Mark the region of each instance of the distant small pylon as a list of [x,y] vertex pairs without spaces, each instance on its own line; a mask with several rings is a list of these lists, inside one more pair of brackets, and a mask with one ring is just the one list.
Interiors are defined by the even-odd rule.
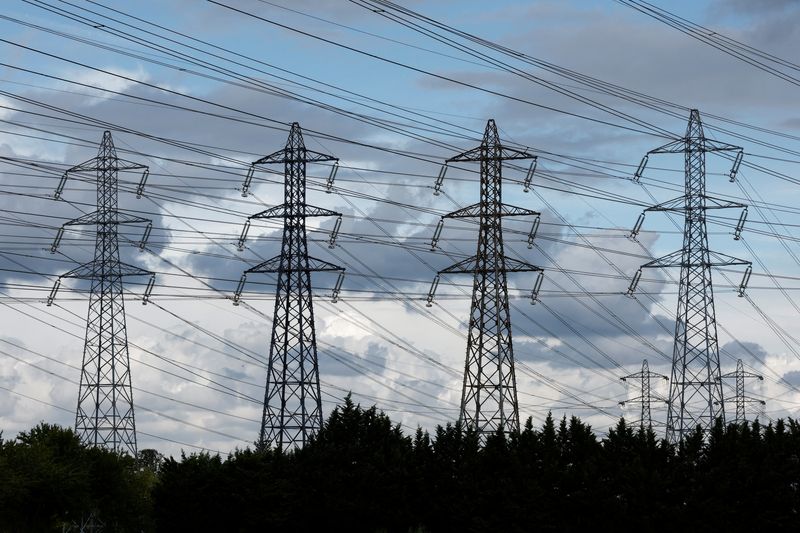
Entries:
[[662,402],[667,403],[666,399],[652,393],[651,380],[654,378],[659,378],[668,381],[668,377],[649,370],[648,360],[644,359],[642,365],[641,371],[619,378],[623,381],[632,380],[639,380],[641,395],[624,401],[619,402],[620,406],[626,403],[640,401],[640,417],[638,421],[641,428],[645,429],[653,427],[653,423],[651,413],[651,401],[656,400]]
[[750,372],[744,370],[744,366],[742,360],[738,359],[735,371],[720,376],[720,380],[725,379],[736,379],[735,383],[736,391],[734,400],[736,408],[736,416],[734,422],[738,425],[747,421],[747,414],[746,405],[750,403],[754,403],[764,407],[765,401],[747,396],[745,394],[745,380],[750,378],[754,379],[763,380],[763,376]]

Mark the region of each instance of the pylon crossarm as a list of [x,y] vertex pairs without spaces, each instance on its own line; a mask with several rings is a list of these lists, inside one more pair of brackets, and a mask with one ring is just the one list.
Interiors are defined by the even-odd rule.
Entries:
[[343,215],[341,213],[331,210],[307,204],[306,203],[304,216],[308,217],[329,216],[340,217]]
[[137,163],[120,158],[117,158],[116,161],[117,162],[115,166],[117,170],[147,170],[150,168],[146,165]]
[[506,272],[540,272],[544,270],[539,267],[526,262],[506,257],[504,259]]
[[721,253],[709,250],[708,253],[709,260],[701,262],[684,262],[683,250],[679,250],[654,260],[642,265],[640,268],[651,268],[688,267],[695,267],[710,266],[714,267],[739,265],[748,266],[752,264],[752,262]]
[[286,211],[286,207],[285,204],[281,204],[281,205],[270,208],[256,214],[249,216],[247,220],[256,219],[264,219],[279,218],[283,218]]
[[314,257],[308,256],[308,268],[284,268],[281,263],[281,256],[276,256],[245,271],[245,273],[275,273],[293,271],[313,272],[314,271],[341,271],[345,270],[344,268]]
[[730,201],[710,196],[703,195],[704,205],[698,206],[687,205],[686,196],[681,196],[645,209],[644,212],[682,212],[695,210],[716,209],[739,208],[747,208],[745,204]]
[[686,210],[686,196],[681,196],[645,209],[644,212],[677,211],[682,211]]
[[79,225],[114,224],[130,224],[149,223],[150,220],[139,216],[133,215],[120,211],[116,211],[106,214],[99,211],[95,211],[64,223],[64,226]]
[[86,279],[101,279],[105,277],[128,276],[137,276],[152,275],[152,272],[126,263],[120,262],[116,264],[117,271],[105,270],[109,271],[105,274],[102,262],[96,260],[84,264],[61,275],[62,278]]
[[744,378],[752,378],[764,381],[763,380],[763,376],[755,373],[746,371],[740,372],[730,372],[726,374],[720,376],[720,379],[734,379],[739,377]]
[[338,162],[338,158],[310,150],[303,149],[304,156],[299,158],[294,154],[292,150],[282,149],[259,159],[253,162],[252,165],[257,165],[290,163],[307,163],[333,161]]
[[280,271],[281,256],[275,256],[249,269],[245,270],[244,274],[253,273],[276,273]]
[[623,381],[627,381],[629,379],[641,379],[642,377],[653,378],[660,378],[666,380],[668,380],[667,376],[653,372],[642,373],[641,371],[636,373],[632,374],[619,378]]
[[[273,207],[248,217],[248,219],[260,219],[285,218],[290,211],[286,204],[281,204],[281,205]],[[331,210],[310,205],[305,205],[302,213],[296,214],[292,214],[291,216],[313,217],[322,216],[340,216],[342,214]]]
[[[659,154],[682,153],[686,150],[687,143],[687,139],[683,138],[682,139],[674,141],[648,152],[648,154]],[[740,151],[743,149],[737,146],[703,138],[702,147],[701,151],[706,152],[736,151]]]
[[752,262],[725,254],[709,250],[709,256],[711,260],[709,261],[708,266],[735,266],[733,265],[751,266]]
[[491,213],[482,213],[481,204],[476,203],[443,216],[442,218],[477,218],[481,216],[497,217],[518,216],[540,216],[540,213],[532,210],[518,207],[507,204],[499,204],[499,211]]
[[[494,272],[494,270],[478,266],[480,264],[486,264],[483,262],[479,263],[476,257],[472,256],[438,272],[440,274],[464,274],[485,273]],[[518,260],[506,257],[504,258],[505,268],[501,271],[508,272],[534,272],[543,271],[540,267]]]
[[308,271],[343,271],[346,270],[342,267],[328,262],[320,259],[309,256],[308,259]]
[[649,155],[656,154],[663,154],[684,153],[686,146],[686,138],[682,138],[677,140],[670,142],[662,146],[649,151],[647,154]]
[[497,151],[497,155],[487,155],[483,146],[480,146],[464,152],[446,160],[447,163],[454,162],[478,162],[484,160],[517,160],[532,159],[536,157],[530,153],[501,146]]
[[146,270],[120,261],[119,266],[120,271],[118,275],[125,276],[150,276],[154,274],[152,271]]
[[442,216],[442,218],[476,218],[480,216],[481,212],[480,204],[476,203],[466,207],[447,214]]
[[69,168],[65,172],[65,174],[81,172],[92,171],[96,171],[100,167],[102,163],[102,158],[94,157],[84,162]]
[[682,250],[679,250],[653,260],[644,264],[639,268],[660,268],[677,267],[682,266]]
[[704,151],[707,152],[735,151],[743,152],[743,148],[741,147],[718,141],[710,140],[706,138],[703,143]]
[[142,170],[149,169],[147,165],[136,163],[119,158],[115,158],[110,161],[100,157],[95,157],[70,168],[65,171],[67,173],[90,172],[99,171],[115,171],[138,170]]
[[444,274],[474,273],[475,272],[477,260],[475,256],[466,259],[461,261],[457,263],[438,272],[439,275]]
[[742,208],[746,209],[748,205],[737,202],[734,202],[710,196],[704,196],[706,203],[706,209],[719,209],[738,208]]

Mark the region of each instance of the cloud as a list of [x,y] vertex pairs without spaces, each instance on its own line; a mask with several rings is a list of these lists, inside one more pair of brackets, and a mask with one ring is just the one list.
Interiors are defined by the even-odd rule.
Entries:
[[794,386],[800,386],[800,371],[790,371],[782,376],[782,379],[786,380],[789,383]]
[[[126,306],[141,445],[176,453],[182,445],[163,442],[144,433],[225,451],[255,440],[260,425],[276,276],[251,275],[244,305],[236,308],[228,300],[242,271],[280,252],[281,221],[254,223],[244,253],[234,251],[245,217],[283,202],[282,167],[257,175],[250,197],[242,198],[239,191],[248,163],[285,145],[289,122],[300,121],[308,148],[342,158],[336,185],[348,196],[323,193],[329,166],[308,166],[308,202],[345,214],[338,247],[326,246],[333,218],[309,219],[309,253],[349,269],[341,301],[335,306],[326,299],[335,275],[314,273],[316,329],[326,414],[348,390],[363,404],[377,403],[406,426],[430,426],[458,417],[472,276],[444,277],[434,307],[423,304],[435,272],[476,251],[477,226],[448,220],[438,250],[428,250],[439,215],[478,201],[478,180],[473,171],[450,169],[440,197],[430,190],[443,159],[475,145],[488,117],[497,118],[502,137],[543,154],[533,193],[524,195],[518,181],[524,169],[506,168],[503,198],[508,203],[542,211],[542,225],[535,249],[526,248],[531,220],[504,220],[506,254],[546,268],[541,305],[529,305],[534,273],[508,276],[521,414],[576,413],[602,428],[620,413],[617,402],[628,396],[619,375],[637,370],[645,357],[654,371],[669,374],[676,285],[664,272],[647,272],[636,301],[622,296],[634,272],[649,256],[680,248],[680,234],[663,218],[649,217],[640,239],[646,250],[625,238],[627,230],[598,230],[594,227],[630,228],[642,206],[621,206],[557,191],[593,187],[649,204],[642,188],[568,163],[553,154],[576,154],[591,160],[637,163],[643,152],[662,142],[517,102],[486,96],[383,67],[364,68],[335,54],[313,55],[311,46],[277,39],[276,34],[216,6],[188,10],[176,24],[195,25],[196,34],[316,77],[446,119],[472,140],[425,132],[435,143],[399,136],[363,122],[272,94],[161,71],[153,67],[119,70],[238,110],[228,109],[103,77],[81,77],[131,95],[197,109],[195,113],[122,97],[87,99],[79,95],[32,90],[23,94],[112,123],[120,156],[150,165],[151,175],[144,199],[134,200],[137,175],[124,176],[120,207],[154,218],[153,256],[123,245],[123,260],[159,271],[153,305],[143,306],[132,300]],[[749,121],[758,112],[758,124],[780,124],[796,95],[711,50],[623,11],[556,2],[517,5],[512,18],[500,8],[471,7],[504,26],[484,24],[481,28],[508,44],[625,86]],[[69,259],[45,251],[60,224],[96,202],[92,182],[71,179],[63,201],[6,195],[0,198],[7,229],[26,249],[4,245],[2,268],[15,269],[13,258],[35,271],[56,275],[93,256],[93,233],[73,234],[62,249]],[[87,299],[64,291],[54,309],[29,301],[0,309],[7,328],[38,350],[79,366]],[[77,146],[7,135],[0,137],[0,153],[74,164],[93,156],[103,128],[42,119],[37,126],[73,137]],[[621,121],[520,79],[438,58],[434,70],[545,105],[567,109],[604,120]],[[73,410],[78,388],[36,370],[0,360],[0,383]],[[749,351],[729,342],[723,348],[723,364],[775,352],[771,337],[751,327],[752,319],[726,307],[718,313],[747,344]],[[42,418],[71,424],[71,414],[1,393],[3,427],[23,430]],[[60,173],[30,179],[3,165],[2,188],[50,194]],[[586,95],[679,133],[686,119],[646,112],[636,105],[586,91]],[[653,166],[651,189],[660,201],[676,196],[683,180],[679,161],[670,173]],[[52,280],[0,271],[0,283],[24,280],[39,291],[11,293],[44,298]],[[418,154],[417,160],[362,146],[370,142]],[[328,3],[324,15],[346,18],[352,9]],[[355,111],[373,113],[364,107],[316,94],[319,98]],[[125,129],[182,141],[180,145],[134,134]],[[793,379],[791,362],[769,360]],[[32,117],[13,112],[0,118],[28,123]],[[634,169],[610,164],[612,174],[629,176]],[[725,252],[732,243],[714,235],[714,246]],[[251,44],[271,39],[278,43],[256,51]],[[720,306],[736,297],[718,288]],[[381,19],[363,9],[368,24]],[[139,229],[130,228],[128,239],[139,239]],[[373,45],[376,54],[395,50]],[[221,436],[183,422],[225,433]],[[31,134],[23,125],[13,131]]]
[[[93,94],[90,90],[91,97],[81,99],[84,104],[88,106],[96,105],[100,101],[112,97],[111,91],[119,93],[123,93],[136,86],[138,82],[148,82],[149,78],[144,68],[140,65],[137,69],[125,69],[113,67],[102,68],[110,74],[102,73],[104,72],[71,69],[65,72],[62,77],[84,85],[93,87],[99,90]],[[56,87],[65,90],[75,90],[75,84],[66,82],[59,82]],[[81,91],[87,91],[84,87]]]

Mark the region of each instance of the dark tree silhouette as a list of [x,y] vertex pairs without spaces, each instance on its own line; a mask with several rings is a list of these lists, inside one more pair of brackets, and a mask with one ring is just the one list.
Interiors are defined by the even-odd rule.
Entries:
[[699,427],[676,446],[669,445],[648,428],[632,427],[621,419],[600,440],[591,427],[575,417],[555,421],[549,414],[539,429],[528,419],[519,431],[490,433],[483,444],[475,432],[456,423],[439,426],[430,434],[419,428],[411,438],[375,407],[363,408],[348,397],[329,417],[318,434],[301,451],[236,450],[226,458],[202,453],[164,459],[156,450],[142,450],[138,459],[82,446],[72,431],[43,423],[11,440],[0,440],[0,531],[56,531],[93,511],[114,531],[294,531],[329,530],[384,532],[659,530],[800,531],[800,424],[794,420],[724,426],[720,421],[705,434]]

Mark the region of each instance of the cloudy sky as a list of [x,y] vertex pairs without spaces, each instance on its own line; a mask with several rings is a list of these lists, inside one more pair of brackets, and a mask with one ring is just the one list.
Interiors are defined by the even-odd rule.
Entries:
[[[792,62],[800,43],[800,1],[655,2],[685,27],[669,27],[646,3],[597,1],[403,2],[412,14],[372,3],[245,0],[142,2],[49,0],[6,2],[0,18],[0,198],[2,233],[0,260],[0,428],[8,437],[42,420],[73,425],[88,297],[83,284],[67,281],[52,308],[44,304],[56,276],[93,257],[92,229],[67,232],[57,255],[48,250],[60,224],[92,210],[96,195],[91,175],[69,179],[61,202],[52,197],[63,169],[93,157],[104,129],[111,130],[120,156],[150,166],[146,195],[136,200],[137,172],[121,175],[120,207],[154,220],[147,252],[135,248],[143,228],[125,227],[120,238],[124,260],[159,273],[151,305],[140,305],[145,279],[126,283],[127,320],[140,447],[174,453],[199,447],[226,452],[257,439],[276,280],[268,275],[250,277],[242,306],[230,305],[241,271],[279,253],[280,225],[255,223],[242,253],[235,243],[247,216],[282,202],[282,175],[260,172],[247,198],[239,190],[250,162],[283,146],[291,121],[303,125],[307,147],[341,158],[335,188],[325,194],[329,165],[310,166],[308,202],[344,213],[336,249],[327,246],[334,219],[313,219],[309,234],[310,254],[348,268],[340,302],[329,301],[336,275],[314,274],[316,324],[326,414],[350,391],[358,402],[378,405],[409,430],[457,419],[471,284],[469,276],[444,277],[433,308],[424,303],[434,272],[474,253],[476,226],[447,221],[437,251],[428,246],[439,216],[478,200],[477,174],[467,164],[448,169],[441,196],[432,191],[442,160],[478,144],[487,119],[495,118],[504,142],[540,155],[530,192],[522,192],[526,167],[506,167],[504,201],[543,213],[534,248],[526,246],[531,219],[507,220],[506,253],[546,269],[540,305],[529,304],[533,274],[512,274],[509,285],[521,416],[580,415],[603,432],[624,412],[618,402],[639,393],[618,379],[639,369],[644,358],[657,373],[669,374],[678,272],[646,271],[635,300],[623,296],[639,264],[681,248],[681,219],[650,213],[636,242],[626,237],[644,207],[682,195],[682,156],[653,156],[640,183],[630,181],[643,153],[683,134],[690,108],[700,109],[709,138],[744,147],[746,155],[737,183],[727,181],[731,160],[708,156],[708,193],[751,205],[742,240],[732,239],[739,210],[715,213],[708,223],[711,249],[755,262],[747,298],[736,297],[742,267],[716,270],[714,281],[723,373],[733,370],[738,357],[765,381],[748,384],[750,396],[766,400],[765,417],[795,416],[800,399],[800,345],[792,335],[798,312],[798,165],[800,161],[800,66]],[[465,39],[451,28],[505,46],[508,54]],[[663,421],[667,413],[658,406],[653,417]]]

